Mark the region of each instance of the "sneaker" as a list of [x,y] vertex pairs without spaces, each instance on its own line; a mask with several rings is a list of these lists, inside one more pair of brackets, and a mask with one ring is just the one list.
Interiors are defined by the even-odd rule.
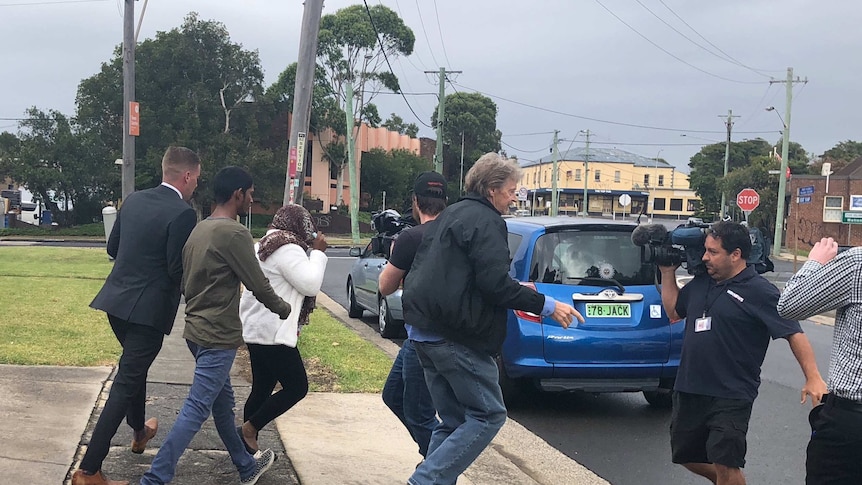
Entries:
[[246,479],[241,479],[240,481],[241,485],[253,485],[257,483],[259,479],[271,466],[275,460],[275,454],[270,448],[260,452],[260,456],[255,459],[256,463],[254,473]]

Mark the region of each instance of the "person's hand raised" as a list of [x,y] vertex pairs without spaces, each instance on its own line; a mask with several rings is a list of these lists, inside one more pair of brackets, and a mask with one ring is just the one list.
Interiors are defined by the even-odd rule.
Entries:
[[328,247],[328,243],[326,241],[326,237],[322,232],[318,232],[317,237],[312,241],[311,245],[312,249],[321,251],[325,251]]

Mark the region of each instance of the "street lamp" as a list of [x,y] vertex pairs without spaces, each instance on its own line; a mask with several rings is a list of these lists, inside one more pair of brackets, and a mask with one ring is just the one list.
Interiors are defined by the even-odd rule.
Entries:
[[791,118],[791,95],[789,90],[788,95],[786,109],[787,120],[785,121],[773,106],[765,108],[766,111],[774,111],[782,123],[783,128],[782,135],[782,146],[781,163],[779,177],[778,197],[776,211],[776,218],[772,253],[775,257],[780,253],[784,219],[786,187],[789,152],[790,124]]

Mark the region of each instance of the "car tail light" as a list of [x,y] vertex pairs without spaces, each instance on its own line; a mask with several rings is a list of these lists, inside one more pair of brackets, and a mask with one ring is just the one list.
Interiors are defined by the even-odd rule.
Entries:
[[[518,318],[528,321],[541,324],[542,318],[541,316],[530,312],[519,310],[514,310],[514,315]],[[536,290],[535,284],[531,282],[521,282],[519,283],[530,288]]]

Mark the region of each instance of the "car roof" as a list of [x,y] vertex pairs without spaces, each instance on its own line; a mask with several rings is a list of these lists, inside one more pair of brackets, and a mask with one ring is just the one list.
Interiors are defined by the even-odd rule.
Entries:
[[530,231],[542,228],[564,229],[565,228],[575,228],[582,226],[608,225],[633,227],[637,225],[637,222],[633,220],[610,220],[605,218],[591,217],[584,218],[580,217],[562,216],[553,217],[549,216],[537,216],[533,217],[522,217],[507,219],[506,222],[510,227],[514,226],[526,231]]

